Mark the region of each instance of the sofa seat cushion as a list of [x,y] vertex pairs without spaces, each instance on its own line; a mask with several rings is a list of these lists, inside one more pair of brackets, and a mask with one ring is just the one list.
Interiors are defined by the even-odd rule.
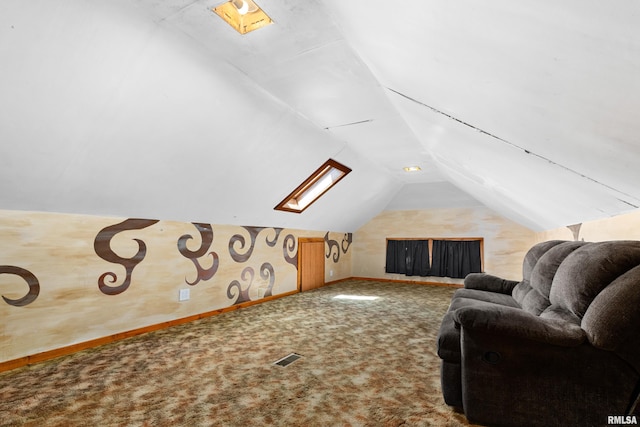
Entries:
[[[480,290],[463,288],[464,289],[457,289],[452,298],[452,302],[459,299],[469,299],[493,303],[506,306],[516,307],[520,307],[511,295],[498,293],[488,292]],[[460,303],[464,305],[464,302]],[[457,308],[460,305],[456,305]]]
[[[476,304],[462,307],[452,312],[452,316],[455,323],[466,332],[471,331],[488,334],[496,338],[505,339],[509,338],[527,341],[533,341],[555,346],[574,347],[583,343],[586,339],[586,334],[579,324],[578,319],[568,311],[560,308],[570,315],[563,318],[562,313],[554,310],[554,314],[536,316],[521,309],[490,304],[483,306]],[[465,337],[461,334],[463,342]]]
[[[448,311],[445,315],[441,324],[437,339],[437,352],[440,358],[446,361],[458,363],[461,361],[461,353],[460,330],[459,326],[454,319],[454,315],[457,309],[468,307],[489,307],[493,306],[502,307],[506,306],[520,309],[515,302],[510,296],[501,294],[492,294],[496,298],[492,300],[488,296],[486,300],[465,297],[461,294],[470,294],[475,296],[479,296],[483,293],[488,294],[479,290],[474,292],[463,292],[452,300]],[[456,294],[461,291],[473,291],[475,290],[459,289]]]

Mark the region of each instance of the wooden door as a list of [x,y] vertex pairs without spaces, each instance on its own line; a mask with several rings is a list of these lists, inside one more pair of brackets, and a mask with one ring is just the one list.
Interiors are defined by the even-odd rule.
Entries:
[[298,256],[298,273],[299,289],[302,291],[318,288],[324,285],[324,252],[325,248],[324,239],[320,238],[299,238],[298,247],[299,247]]

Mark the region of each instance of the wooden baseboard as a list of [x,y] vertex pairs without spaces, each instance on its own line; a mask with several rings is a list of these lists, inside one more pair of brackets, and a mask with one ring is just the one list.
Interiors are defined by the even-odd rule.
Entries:
[[[146,333],[190,322],[196,320],[213,316],[275,299],[284,297],[298,293],[298,290],[293,291],[269,297],[254,301],[250,301],[224,308],[148,326],[127,331],[100,338],[71,345],[3,362],[0,362],[0,372],[6,371],[33,364],[42,362],[70,354]],[[460,288],[464,285],[437,282],[400,280],[362,277],[349,277],[325,283],[325,286],[339,283],[350,280],[365,280],[423,285]]]
[[351,280],[356,278],[350,277],[346,278],[345,278],[332,281],[326,282],[325,282],[324,286],[331,285],[332,285],[343,282]]
[[364,280],[397,283],[416,284],[420,285],[437,286],[445,287],[462,288],[465,286],[461,284],[448,283],[428,281],[421,281],[403,280],[391,279],[379,278],[359,277],[355,276],[345,280],[351,280],[349,279],[358,280]]
[[21,367],[49,360],[106,344],[116,341],[154,331],[190,322],[246,307],[295,294],[300,291],[296,290],[290,292],[263,298],[259,300],[246,302],[220,309],[169,321],[115,334],[108,336],[63,347],[32,355],[25,356],[20,358],[3,362],[0,363],[0,373]]

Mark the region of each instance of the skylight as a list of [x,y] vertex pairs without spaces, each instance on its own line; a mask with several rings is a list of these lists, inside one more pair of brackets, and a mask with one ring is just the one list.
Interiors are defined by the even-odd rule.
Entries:
[[213,9],[214,12],[241,34],[245,34],[271,24],[273,22],[269,16],[252,0],[229,0]]
[[350,172],[351,169],[331,159],[330,159],[317,170],[290,194],[273,209],[297,213],[301,213],[334,185]]

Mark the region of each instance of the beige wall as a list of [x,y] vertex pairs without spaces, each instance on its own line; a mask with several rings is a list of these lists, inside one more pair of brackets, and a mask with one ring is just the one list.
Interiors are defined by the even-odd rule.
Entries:
[[357,277],[379,278],[397,280],[434,281],[452,283],[462,283],[461,279],[426,277],[412,277],[396,274],[388,274],[384,272],[385,262],[386,238],[406,238],[423,237],[427,238],[478,237],[484,238],[484,266],[486,272],[506,278],[522,279],[522,259],[535,240],[535,233],[527,228],[504,218],[487,208],[470,208],[393,211],[384,211],[354,233],[353,275]]
[[[215,253],[218,259],[218,267],[213,276],[192,285],[198,277],[196,265],[177,249],[180,236],[191,235],[186,241],[186,250],[197,252],[203,241],[195,224],[160,220],[142,228],[122,231],[103,238],[115,256],[125,260],[134,258],[141,247],[134,239],[139,239],[147,248],[131,271],[129,287],[111,296],[99,290],[98,281],[103,274],[111,272],[115,276],[106,276],[105,285],[114,288],[124,285],[127,276],[124,265],[104,260],[94,248],[94,241],[102,229],[125,221],[121,218],[6,211],[0,211],[0,272],[0,294],[8,300],[0,300],[0,362],[6,361],[111,335],[232,306],[241,294],[236,282],[250,301],[262,299],[272,282],[272,296],[297,290],[297,238],[302,237],[318,237],[326,239],[325,282],[352,276],[351,267],[352,251],[350,234],[223,225],[213,225],[213,243],[195,260],[205,270],[213,267]],[[23,269],[33,274],[39,282],[39,294],[32,302],[21,306],[14,303],[29,293],[29,284],[22,276],[6,271],[7,266]],[[179,302],[178,296],[181,289],[189,289],[190,300]]]
[[[8,301],[0,300],[0,362],[6,361],[139,328],[232,306],[239,295],[235,281],[252,301],[262,299],[273,277],[272,295],[283,294],[297,289],[297,269],[291,262],[297,254],[297,238],[302,237],[319,237],[325,239],[325,281],[330,282],[354,276],[398,280],[462,282],[455,279],[408,277],[384,272],[386,238],[428,237],[433,238],[464,237],[484,237],[485,272],[512,279],[520,279],[523,255],[535,242],[553,239],[574,240],[573,231],[565,227],[538,233],[505,219],[487,208],[437,209],[415,211],[384,211],[353,234],[212,224],[213,242],[197,260],[204,271],[213,265],[212,251],[218,256],[218,267],[214,275],[191,286],[197,277],[196,265],[178,251],[178,240],[187,234],[186,249],[197,252],[203,240],[194,224],[168,221],[159,221],[143,228],[115,233],[108,243],[112,253],[123,259],[132,259],[140,249],[134,238],[144,242],[147,250],[132,270],[128,289],[115,295],[107,295],[98,288],[98,278],[109,271],[115,275],[107,285],[116,287],[123,284],[127,275],[124,266],[101,258],[93,247],[95,238],[104,228],[123,222],[118,218],[8,211],[0,211],[0,269],[10,265],[28,271],[37,277],[40,287],[38,296],[29,304],[18,306],[10,304],[29,293],[27,281],[18,275],[10,273],[0,274],[0,294]],[[619,239],[640,239],[640,210],[629,214],[581,224],[576,238],[591,241]],[[182,302],[177,301],[180,289],[190,289],[190,300]],[[273,268],[273,276],[264,267],[265,263]]]
[[325,235],[325,282],[332,282],[347,278],[352,277],[353,241],[353,235],[350,233],[332,233]]
[[636,210],[630,213],[609,218],[577,224],[573,228],[576,232],[576,237],[570,228],[564,227],[535,234],[537,242],[556,239],[567,240],[575,240],[594,241],[619,240],[640,240],[640,210]]

